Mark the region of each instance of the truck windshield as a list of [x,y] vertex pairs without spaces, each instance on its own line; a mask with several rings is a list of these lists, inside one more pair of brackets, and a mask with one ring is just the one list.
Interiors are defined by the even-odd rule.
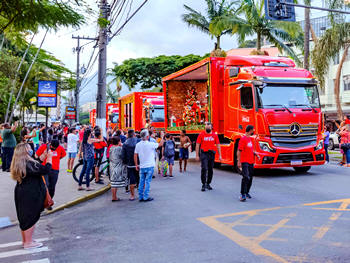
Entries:
[[257,88],[257,101],[259,109],[260,108],[320,108],[319,98],[318,91],[316,86],[301,86],[275,85],[268,85],[263,88]]
[[164,122],[164,107],[154,107],[151,111],[151,118],[150,118],[152,122]]
[[119,114],[117,113],[113,113],[110,115],[110,119],[111,123],[118,123],[119,121]]

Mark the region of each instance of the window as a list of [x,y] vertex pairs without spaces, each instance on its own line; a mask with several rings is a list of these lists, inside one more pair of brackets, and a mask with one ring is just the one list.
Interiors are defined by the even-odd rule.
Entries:
[[349,91],[350,89],[350,75],[344,75],[343,78],[344,91]]
[[241,95],[241,107],[247,109],[252,109],[253,107],[253,97],[252,88],[250,87],[244,87],[240,89]]
[[339,53],[338,53],[333,57],[333,61],[334,65],[338,65],[340,60],[339,55]]

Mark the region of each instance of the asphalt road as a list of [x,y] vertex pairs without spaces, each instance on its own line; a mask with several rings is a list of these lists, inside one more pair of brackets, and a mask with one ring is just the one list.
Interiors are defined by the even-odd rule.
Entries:
[[151,195],[156,200],[148,203],[130,202],[123,189],[120,196],[124,201],[112,203],[110,193],[75,207],[41,218],[36,233],[36,238],[44,238],[44,248],[24,255],[18,243],[8,243],[21,240],[17,226],[0,231],[0,262],[66,262],[108,262],[137,263],[150,262],[154,263],[175,262],[338,262],[350,262],[350,195],[349,191],[350,181],[349,169],[332,165],[313,167],[307,174],[295,174],[292,169],[265,170],[256,173],[251,192],[253,198],[244,203],[238,201],[241,177],[231,171],[230,166],[214,170],[213,191],[200,192],[200,166],[191,162],[188,174],[176,174],[175,178],[156,178],[152,183]]

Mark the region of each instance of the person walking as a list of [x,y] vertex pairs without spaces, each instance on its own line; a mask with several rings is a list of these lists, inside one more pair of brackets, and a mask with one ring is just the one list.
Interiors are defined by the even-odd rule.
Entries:
[[[175,143],[171,138],[170,134],[167,133],[165,136],[165,140],[163,143],[163,159],[165,159],[167,161],[169,169],[169,177],[172,178],[173,178],[173,169],[175,154]],[[168,175],[164,175],[165,178]]]
[[100,166],[101,166],[104,155],[105,149],[107,146],[106,140],[105,142],[102,132],[102,129],[96,126],[94,132],[94,137],[100,141],[94,143],[95,155],[95,183],[98,184],[104,184],[103,180],[100,178],[99,173]]
[[213,170],[216,152],[216,150],[219,155],[219,160],[222,161],[221,150],[219,140],[217,134],[212,131],[213,128],[211,123],[205,123],[205,130],[198,137],[196,143],[196,160],[201,162],[201,178],[202,186],[201,191],[205,191],[207,189],[212,190],[211,184],[213,176]]
[[138,172],[136,169],[136,167],[134,159],[135,148],[140,139],[136,138],[135,133],[136,132],[132,129],[128,131],[128,137],[125,143],[123,144],[122,149],[122,158],[125,165],[127,165],[127,174],[129,182],[130,190],[130,199],[128,200],[132,201],[135,200],[135,187],[139,181],[139,177]]
[[83,167],[79,177],[79,185],[78,190],[85,190],[82,186],[82,182],[85,175],[86,181],[86,191],[90,191],[94,190],[90,188],[90,175],[92,171],[94,163],[94,148],[93,144],[96,142],[100,142],[104,139],[93,139],[91,133],[92,133],[91,129],[85,128],[84,133],[83,139],[79,149],[79,153],[78,154],[79,158],[83,158]]
[[325,131],[323,135],[324,137],[324,146],[326,157],[326,164],[330,163],[329,162],[329,157],[328,148],[330,135],[331,127],[328,125],[325,126]]
[[255,152],[254,154],[253,138],[250,136],[254,135],[254,128],[251,124],[246,127],[246,132],[244,136],[240,139],[237,152],[237,166],[241,171],[242,179],[241,186],[241,190],[240,201],[246,201],[246,198],[251,198],[249,192],[252,185],[254,165],[254,158]]
[[33,154],[33,151],[28,143],[19,143],[15,149],[13,159],[11,165],[11,174],[13,179],[17,182],[15,188],[15,202],[16,210],[22,237],[22,245],[24,249],[40,248],[44,244],[33,241],[33,234],[35,225],[40,218],[40,214],[44,209],[44,203],[46,196],[46,188],[42,176],[48,174],[51,169],[52,161],[52,152],[49,150],[47,154],[46,164],[42,165],[32,158]]
[[[48,151],[52,151],[52,166],[49,172],[45,176],[46,184],[48,188],[51,198],[53,198],[55,194],[55,189],[58,179],[60,168],[60,160],[66,156],[66,152],[57,139],[53,139],[50,144],[45,144],[41,145],[36,153],[36,157],[40,159],[44,165],[46,164]],[[51,211],[52,208],[47,209]]]
[[350,124],[345,124],[345,126],[341,127],[339,133],[340,137],[341,135],[341,140],[340,147],[343,151],[346,158],[345,162],[346,163],[342,165],[345,167],[350,167]]
[[2,127],[1,136],[3,140],[2,147],[2,169],[3,171],[10,172],[10,167],[15,148],[17,143],[14,134],[18,126],[18,122],[17,121],[11,126],[7,123],[3,124]]
[[[182,130],[180,133],[180,141],[179,158],[179,162],[180,174],[183,171],[186,172],[188,159],[189,159],[189,147],[191,146],[191,142],[190,138],[186,135],[186,130]],[[184,169],[182,170],[182,162],[184,162]]]
[[110,178],[112,197],[112,202],[118,201],[122,200],[121,199],[117,197],[117,189],[120,188],[125,187],[128,185],[127,180],[128,182],[127,175],[127,166],[123,163],[122,154],[122,144],[120,138],[117,136],[113,137],[112,136],[111,142],[112,140],[112,146],[109,151],[110,169]]
[[[150,185],[154,171],[155,161],[155,150],[159,147],[158,143],[150,142],[149,139],[149,133],[147,129],[143,129],[140,134],[141,138],[141,142],[137,143],[135,149],[134,157],[134,161],[136,165],[136,171],[140,171],[139,192],[139,202],[146,202],[154,200],[149,195],[150,189]],[[141,162],[138,166],[138,159]]]
[[68,173],[72,173],[73,167],[74,165],[74,161],[77,155],[79,138],[77,134],[77,132],[76,128],[70,128],[69,133],[67,137],[67,148],[68,156],[67,171]]

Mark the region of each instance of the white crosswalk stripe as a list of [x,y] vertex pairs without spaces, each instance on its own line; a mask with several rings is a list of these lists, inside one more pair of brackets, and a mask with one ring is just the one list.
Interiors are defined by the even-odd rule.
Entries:
[[[15,246],[22,245],[22,241],[15,241],[17,242],[13,242],[2,244],[0,244],[0,248],[5,248]],[[49,238],[41,238],[39,239],[35,239],[35,241],[40,242],[42,242],[50,240]]]
[[48,258],[44,258],[44,259],[35,260],[20,262],[23,263],[50,263],[50,260]]
[[[27,256],[27,257],[25,257],[21,260],[17,258],[16,262],[33,263],[48,263],[51,261],[47,258],[40,259],[34,260],[28,260],[28,255],[35,255],[43,252],[47,252],[51,250],[46,246],[39,248],[31,249],[27,250],[22,248],[22,241],[14,241],[16,242],[12,242],[0,244],[0,259],[6,259],[8,263],[9,262],[14,262],[13,256],[14,257]],[[36,239],[37,242],[42,242],[50,240],[50,238],[39,238],[41,239]],[[22,261],[26,259],[27,259],[27,261]]]
[[42,247],[40,248],[27,250],[23,249],[9,251],[5,252],[1,252],[0,255],[0,259],[2,258],[6,258],[11,257],[24,255],[33,254],[41,252],[47,251],[51,250],[47,247]]

